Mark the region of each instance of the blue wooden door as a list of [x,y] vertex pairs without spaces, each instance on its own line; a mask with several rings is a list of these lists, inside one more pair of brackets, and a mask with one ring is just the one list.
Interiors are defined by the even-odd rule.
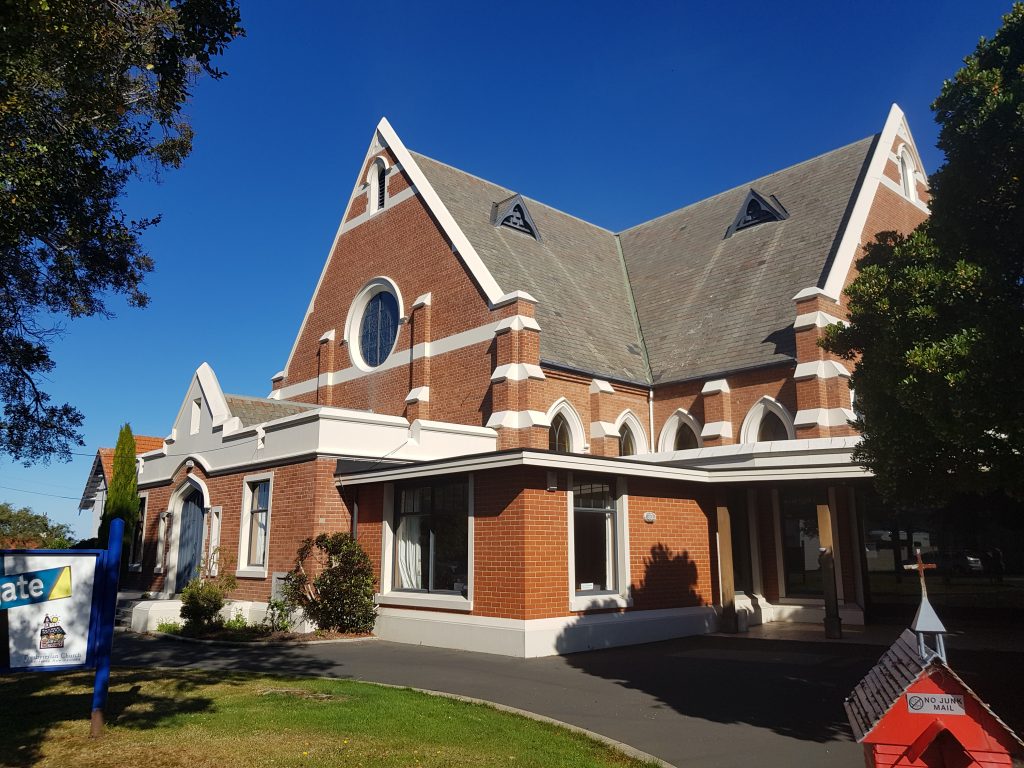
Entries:
[[182,507],[178,553],[178,568],[176,589],[179,593],[187,583],[197,576],[201,562],[204,524],[204,511],[202,505],[202,496],[198,493],[194,493],[185,500]]

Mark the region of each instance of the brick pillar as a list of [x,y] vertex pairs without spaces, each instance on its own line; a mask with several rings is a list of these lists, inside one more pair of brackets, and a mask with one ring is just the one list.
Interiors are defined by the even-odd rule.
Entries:
[[612,420],[616,416],[611,398],[614,393],[613,387],[606,381],[594,378],[589,385],[591,422],[590,427],[590,454],[601,456],[619,456],[619,432]]
[[851,405],[849,385],[849,370],[846,362],[822,349],[818,343],[824,336],[825,328],[832,323],[842,322],[843,310],[839,303],[817,288],[807,288],[793,297],[796,305],[796,318],[794,325],[797,359],[795,373],[797,413],[793,421],[798,439],[852,435],[856,431],[847,423],[855,417]]
[[500,313],[501,318],[495,331],[494,354],[495,367],[491,379],[491,415],[486,424],[498,431],[498,449],[535,448],[546,449],[548,445],[548,425],[545,412],[540,410],[541,394],[535,384],[545,378],[540,366],[540,327],[533,316],[536,299],[524,292],[518,291],[503,297],[491,308]]
[[426,293],[416,299],[412,306],[408,321],[412,337],[413,355],[411,370],[411,388],[405,400],[406,404],[405,416],[411,422],[417,419],[429,419],[430,385],[430,357],[425,355],[417,355],[417,349],[422,350],[429,344],[432,338],[431,323],[431,315],[432,293]]
[[731,400],[731,390],[726,379],[715,379],[705,383],[701,392],[705,420],[701,435],[703,446],[715,446],[732,444],[735,440],[735,433],[732,421]]
[[318,345],[318,363],[317,398],[316,402],[322,405],[333,405],[333,390],[331,386],[321,384],[321,377],[335,370],[336,353],[337,345],[335,341],[336,334],[335,329],[331,329],[320,337]]

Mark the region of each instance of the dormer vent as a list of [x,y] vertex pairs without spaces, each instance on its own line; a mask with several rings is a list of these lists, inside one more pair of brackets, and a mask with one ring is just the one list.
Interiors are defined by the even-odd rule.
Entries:
[[755,226],[766,222],[781,221],[789,218],[789,214],[774,195],[766,198],[751,188],[744,200],[732,224],[727,231],[725,237],[730,237],[737,231]]
[[496,226],[506,227],[525,234],[539,241],[541,240],[539,232],[533,220],[521,195],[517,194],[505,200],[494,204],[492,211],[492,223]]

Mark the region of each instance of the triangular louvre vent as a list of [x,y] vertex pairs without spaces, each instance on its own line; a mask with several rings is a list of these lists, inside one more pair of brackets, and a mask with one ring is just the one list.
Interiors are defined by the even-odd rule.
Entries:
[[734,221],[727,231],[725,237],[730,237],[737,231],[755,226],[766,222],[781,221],[790,217],[788,213],[775,196],[766,198],[751,188],[741,206]]
[[496,226],[503,226],[526,234],[538,241],[542,240],[539,232],[531,216],[521,195],[517,194],[505,200],[495,204],[492,211],[492,223]]

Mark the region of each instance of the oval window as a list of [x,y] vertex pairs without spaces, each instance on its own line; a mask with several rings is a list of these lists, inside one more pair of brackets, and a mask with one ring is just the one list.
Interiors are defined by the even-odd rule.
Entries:
[[390,354],[396,341],[398,330],[398,303],[394,295],[385,290],[377,293],[367,302],[362,315],[359,337],[359,351],[365,363],[372,367],[379,366]]

